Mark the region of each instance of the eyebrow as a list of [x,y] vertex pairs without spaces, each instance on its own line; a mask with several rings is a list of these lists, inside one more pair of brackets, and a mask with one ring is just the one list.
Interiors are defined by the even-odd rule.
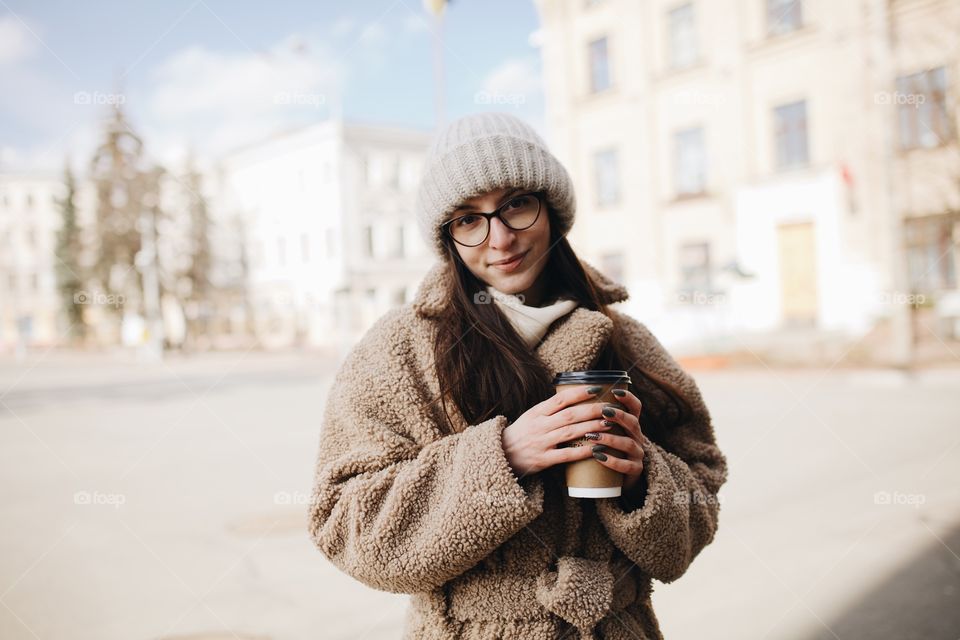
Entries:
[[[516,187],[506,192],[499,200],[499,203],[502,204],[511,196],[519,192],[524,190],[520,188]],[[471,205],[464,205],[456,208],[453,212],[462,211],[477,211],[479,208]]]

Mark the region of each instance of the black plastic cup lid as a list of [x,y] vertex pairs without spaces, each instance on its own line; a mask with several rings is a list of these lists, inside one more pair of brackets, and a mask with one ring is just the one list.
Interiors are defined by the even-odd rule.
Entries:
[[556,385],[571,384],[616,383],[623,383],[630,384],[631,380],[627,372],[620,370],[588,370],[586,371],[572,371],[559,373],[554,377],[553,384]]

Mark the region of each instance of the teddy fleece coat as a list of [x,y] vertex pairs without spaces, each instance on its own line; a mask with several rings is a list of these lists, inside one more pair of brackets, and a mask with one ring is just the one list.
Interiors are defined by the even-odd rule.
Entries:
[[[652,580],[670,582],[680,577],[717,531],[719,505],[715,496],[726,478],[726,461],[716,444],[709,414],[697,386],[642,323],[613,309],[626,334],[632,360],[677,385],[694,409],[692,419],[676,424],[645,447],[645,498],[627,506],[620,498],[584,499],[567,497],[561,464],[518,479],[507,463],[500,437],[509,420],[501,415],[471,426],[448,401],[455,432],[444,431],[438,381],[432,364],[436,317],[449,297],[452,283],[444,265],[438,262],[423,280],[412,303],[386,313],[349,352],[331,386],[324,411],[309,517],[309,533],[314,544],[337,568],[374,589],[412,594],[403,629],[403,639],[448,640],[455,638],[535,640],[589,638],[628,640],[663,638],[651,604]],[[554,322],[534,351],[551,372],[590,369],[613,329],[611,318],[580,306]],[[627,299],[627,291],[584,262],[606,305]]]

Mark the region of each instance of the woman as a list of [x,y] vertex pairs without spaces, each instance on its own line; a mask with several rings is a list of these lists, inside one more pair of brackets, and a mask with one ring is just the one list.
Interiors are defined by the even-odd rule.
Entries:
[[[608,307],[627,298],[625,289],[577,258],[565,237],[574,222],[575,196],[568,174],[528,124],[507,114],[487,113],[463,117],[442,130],[429,150],[418,196],[418,219],[422,233],[441,258],[424,279],[412,303],[384,314],[347,356],[331,388],[325,407],[310,515],[310,537],[329,560],[352,577],[378,590],[412,594],[403,638],[629,639],[662,637],[650,602],[652,580],[674,581],[714,536],[718,517],[717,492],[726,479],[726,461],[715,442],[709,414],[696,385],[641,322]],[[551,381],[556,372],[588,369],[627,369],[633,385],[619,400],[628,410],[606,410],[601,403],[582,403],[592,390],[554,392]],[[624,493],[620,498],[585,499],[568,497],[563,483],[563,463],[592,456],[624,475]],[[597,442],[598,447],[556,447],[582,435]],[[627,435],[610,434],[611,423],[621,426]]]

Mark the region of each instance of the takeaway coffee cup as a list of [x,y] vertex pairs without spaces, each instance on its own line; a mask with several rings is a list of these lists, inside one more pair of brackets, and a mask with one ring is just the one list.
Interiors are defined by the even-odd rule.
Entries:
[[[623,475],[607,467],[591,457],[566,464],[565,473],[569,496],[583,498],[604,498],[621,496]],[[557,373],[553,381],[556,392],[573,387],[601,387],[601,391],[592,398],[576,404],[600,403],[613,405],[621,409],[626,409],[611,392],[615,389],[628,389],[631,380],[627,372],[618,370],[589,370]],[[595,446],[595,442],[584,437],[559,446]],[[611,428],[608,432],[624,436],[624,429],[618,425]],[[619,452],[608,452],[608,455],[617,455]]]

